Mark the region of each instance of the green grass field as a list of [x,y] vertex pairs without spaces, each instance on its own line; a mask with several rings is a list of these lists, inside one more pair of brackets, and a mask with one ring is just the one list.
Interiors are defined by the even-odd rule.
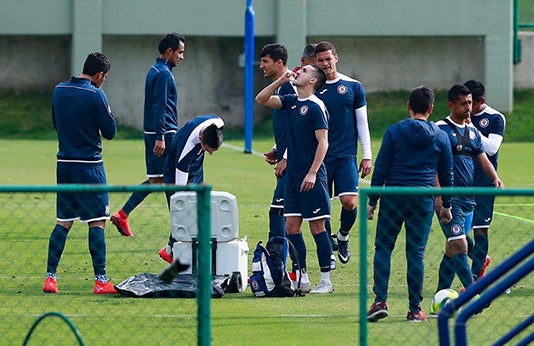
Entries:
[[[91,262],[88,251],[86,226],[76,223],[71,233],[58,273],[59,295],[45,295],[41,291],[46,264],[48,237],[55,221],[55,194],[31,194],[1,194],[0,261],[1,275],[0,296],[3,303],[0,308],[0,344],[21,344],[34,321],[43,313],[57,311],[68,317],[80,332],[86,345],[108,344],[155,345],[196,344],[196,299],[140,299],[94,295]],[[211,332],[213,345],[320,345],[359,344],[359,338],[359,233],[356,225],[351,237],[353,257],[349,264],[340,266],[332,274],[335,291],[332,295],[263,299],[254,298],[248,289],[243,294],[229,294],[211,301]],[[271,148],[271,140],[264,139],[253,142],[254,154],[243,154],[243,141],[227,141],[220,151],[206,159],[205,181],[213,185],[213,190],[228,191],[238,197],[240,236],[246,236],[252,250],[258,240],[266,240],[268,229],[268,206],[274,185],[273,171],[258,154]],[[132,213],[131,225],[136,235],[133,239],[121,237],[111,224],[107,227],[108,275],[117,283],[139,272],[157,273],[165,266],[156,253],[168,238],[169,218],[162,193],[149,196],[141,206]],[[394,254],[388,304],[392,316],[375,324],[369,324],[368,345],[419,344],[438,345],[436,319],[430,318],[426,323],[412,324],[405,321],[407,302],[405,275],[404,243],[401,235]],[[57,145],[56,141],[0,140],[0,185],[53,185],[55,181],[55,156]],[[469,321],[468,329],[470,345],[485,345],[493,342],[532,313],[532,300],[534,296],[534,279],[532,275],[515,285],[510,295],[500,297],[482,314]],[[497,200],[495,221],[492,225],[491,242],[492,267],[496,266],[533,237],[534,201],[523,197],[502,197]],[[109,185],[137,185],[144,177],[143,142],[139,140],[104,141],[104,154]],[[533,167],[534,143],[505,143],[501,148],[500,174],[507,187],[534,189]],[[444,239],[440,229],[434,225],[429,242],[426,259],[425,289],[423,307],[427,311],[437,281],[437,267],[442,254]],[[29,345],[75,345],[74,337],[65,324],[56,318],[47,318],[36,330]],[[306,227],[304,233],[307,244],[309,272],[312,282],[318,282],[319,276],[314,247],[309,231]],[[127,198],[127,194],[112,193],[110,197],[112,212],[116,211]],[[370,221],[369,226],[369,247],[368,262],[372,263],[372,239],[376,222]],[[337,228],[338,202],[333,201],[333,227]],[[378,152],[379,140],[373,140],[374,155]],[[372,297],[371,276],[367,292]],[[367,179],[361,182],[361,187],[369,186]]]
[[521,23],[530,23],[530,24],[534,23],[534,5],[532,1],[526,0],[517,0],[518,2],[518,21]]

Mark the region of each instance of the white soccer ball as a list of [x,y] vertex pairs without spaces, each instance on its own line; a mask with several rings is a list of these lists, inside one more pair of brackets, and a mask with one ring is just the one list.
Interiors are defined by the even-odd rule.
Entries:
[[455,299],[459,296],[458,292],[452,289],[448,288],[449,289],[443,289],[437,292],[434,296],[432,300],[430,310],[431,314],[439,314],[439,313],[443,308],[443,307],[451,301]]

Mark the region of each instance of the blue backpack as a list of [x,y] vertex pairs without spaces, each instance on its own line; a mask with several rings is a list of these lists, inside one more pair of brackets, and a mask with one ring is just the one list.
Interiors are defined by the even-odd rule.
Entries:
[[296,295],[300,295],[300,281],[297,285],[297,289],[294,289],[286,267],[287,258],[291,244],[286,237],[275,236],[277,237],[271,237],[264,248],[261,241],[257,244],[254,254],[252,264],[252,274],[250,277],[250,285],[252,293],[257,297],[290,297]]

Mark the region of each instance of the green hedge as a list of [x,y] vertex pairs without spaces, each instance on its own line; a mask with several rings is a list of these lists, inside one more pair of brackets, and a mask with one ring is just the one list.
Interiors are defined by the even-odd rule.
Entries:
[[[56,135],[52,126],[50,110],[50,93],[8,93],[0,94],[0,138],[8,139],[12,138],[25,139],[55,139]],[[409,92],[404,91],[371,93],[367,95],[369,107],[369,121],[372,138],[381,138],[387,126],[400,120],[407,116],[406,103]],[[527,142],[532,141],[531,131],[534,127],[534,119],[531,115],[534,111],[534,89],[514,92],[514,109],[513,113],[506,114],[507,122],[505,141],[510,142]],[[446,91],[438,91],[436,95],[435,109],[431,119],[435,120],[445,117],[449,112],[447,105]],[[137,129],[119,124],[118,139],[127,139],[142,138],[142,132]],[[257,125],[254,130],[254,136],[263,138],[272,136],[272,128],[271,121],[268,117],[263,123]],[[226,128],[225,138],[232,139],[237,139],[243,136],[242,128]],[[487,101],[491,106],[491,100]]]

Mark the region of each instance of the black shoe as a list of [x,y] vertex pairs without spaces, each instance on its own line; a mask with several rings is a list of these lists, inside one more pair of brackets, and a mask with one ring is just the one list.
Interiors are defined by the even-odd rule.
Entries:
[[166,268],[159,274],[159,278],[166,283],[170,283],[177,277],[179,273],[184,271],[188,269],[190,265],[186,264],[181,264],[179,260],[177,258],[176,260]]
[[349,246],[349,242],[347,239],[346,241],[338,240],[338,257],[341,263],[346,264],[350,261],[351,254]]
[[416,312],[408,311],[406,319],[410,322],[419,322],[426,321],[427,317],[425,313],[421,310],[420,310]]
[[373,304],[368,312],[367,320],[370,322],[376,322],[381,319],[386,318],[388,315],[388,310],[387,306],[385,302],[375,302]]
[[337,237],[334,235],[333,234],[330,238],[331,243],[332,251],[338,251],[338,244],[335,239]]

